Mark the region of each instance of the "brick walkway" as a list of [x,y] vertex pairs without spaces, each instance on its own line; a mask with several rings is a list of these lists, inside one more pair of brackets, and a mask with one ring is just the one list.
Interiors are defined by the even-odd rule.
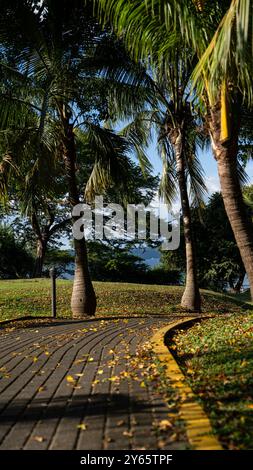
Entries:
[[[52,323],[35,324],[25,328],[2,330],[0,336],[0,414],[0,449],[78,449],[82,450],[103,449],[158,449],[160,437],[154,430],[154,423],[167,418],[168,408],[163,398],[152,385],[144,386],[141,380],[141,367],[137,372],[138,377],[131,376],[131,358],[135,358],[136,348],[150,337],[157,328],[169,324],[170,320],[149,317],[86,322],[59,321]],[[180,448],[180,442],[171,444],[164,442],[163,449]]]

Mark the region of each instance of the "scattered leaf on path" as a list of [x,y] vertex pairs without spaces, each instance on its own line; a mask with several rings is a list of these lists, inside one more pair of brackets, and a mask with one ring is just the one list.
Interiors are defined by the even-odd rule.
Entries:
[[69,374],[66,378],[67,382],[71,383],[75,383],[76,382],[74,378],[70,375]]
[[34,438],[33,438],[35,441],[40,443],[44,441],[45,440],[43,436],[34,436]]
[[128,431],[125,431],[121,434],[123,434],[123,436],[129,437],[133,437],[133,433]]
[[125,424],[125,421],[124,420],[120,420],[117,422],[117,426],[121,426]]
[[77,428],[83,431],[87,430],[87,425],[84,423],[80,423],[82,424],[77,425]]
[[166,420],[161,420],[158,425],[159,429],[162,431],[166,431],[171,428],[172,428],[172,423],[168,420],[164,419]]

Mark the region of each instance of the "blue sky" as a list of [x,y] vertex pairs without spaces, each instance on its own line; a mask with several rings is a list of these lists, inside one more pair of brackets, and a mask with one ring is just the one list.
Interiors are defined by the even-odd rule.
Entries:
[[[216,191],[220,191],[220,187],[218,174],[217,169],[217,164],[213,156],[211,149],[199,152],[199,157],[205,173],[206,185],[208,189],[210,195]],[[156,145],[154,142],[150,147],[147,153],[148,153],[149,157],[154,169],[154,174],[157,174],[161,172],[162,164],[156,149]],[[246,171],[248,175],[249,180],[249,184],[253,184],[253,161],[250,161],[246,167]]]

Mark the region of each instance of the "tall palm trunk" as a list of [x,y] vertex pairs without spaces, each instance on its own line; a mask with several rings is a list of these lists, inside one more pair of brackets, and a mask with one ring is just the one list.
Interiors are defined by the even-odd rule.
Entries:
[[183,138],[181,129],[178,128],[171,131],[170,139],[173,144],[175,155],[177,176],[179,187],[182,211],[186,254],[186,284],[184,293],[181,300],[181,305],[189,311],[200,312],[201,306],[201,301],[197,278],[197,274],[196,257],[193,236],[192,229],[190,205],[189,202],[187,187],[183,149]]
[[220,138],[221,126],[221,106],[219,102],[211,111],[210,116],[210,130],[213,150],[217,163],[222,195],[226,212],[234,234],[248,278],[251,292],[251,297],[253,300],[253,230],[252,223],[248,215],[244,202],[237,170],[238,134],[239,130],[238,121],[236,118],[236,113],[231,111],[229,115],[230,125],[230,137],[223,143]]
[[[77,318],[94,315],[96,308],[96,298],[89,272],[85,237],[80,240],[74,239],[75,259],[75,272],[74,279],[71,302],[71,306],[73,317]],[[68,118],[63,115],[64,122],[63,154],[68,187],[70,204],[72,208],[76,205],[80,203],[76,180],[76,155],[75,140],[73,131],[73,127],[69,122]],[[73,217],[73,224],[76,219]]]

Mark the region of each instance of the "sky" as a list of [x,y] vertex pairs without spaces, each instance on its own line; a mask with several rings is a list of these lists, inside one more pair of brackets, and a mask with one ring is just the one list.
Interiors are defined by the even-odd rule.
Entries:
[[[208,191],[209,195],[217,191],[220,191],[219,176],[218,178],[217,164],[213,156],[211,149],[203,151],[199,151],[198,155],[204,170],[206,184]],[[150,146],[148,152],[149,157],[154,169],[154,174],[160,173],[162,167],[161,160],[157,152],[155,143]],[[253,160],[247,164],[246,168],[246,172],[248,176],[249,180],[248,184],[253,184]]]

